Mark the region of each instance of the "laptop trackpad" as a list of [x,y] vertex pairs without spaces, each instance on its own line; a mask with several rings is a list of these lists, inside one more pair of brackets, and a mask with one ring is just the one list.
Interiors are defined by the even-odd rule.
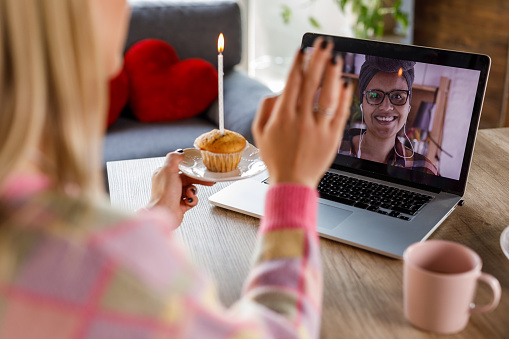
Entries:
[[340,208],[334,207],[320,203],[318,209],[318,228],[333,229],[341,223],[349,216],[354,212],[348,211]]

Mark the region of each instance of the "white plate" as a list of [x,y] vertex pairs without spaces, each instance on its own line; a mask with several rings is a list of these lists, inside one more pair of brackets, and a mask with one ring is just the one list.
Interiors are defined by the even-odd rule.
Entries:
[[500,239],[500,244],[503,251],[507,258],[509,259],[509,227],[507,227],[502,233]]
[[259,149],[248,143],[243,153],[242,158],[236,170],[228,172],[215,172],[209,171],[203,163],[203,162],[200,150],[193,148],[184,149],[184,160],[179,165],[179,169],[185,174],[190,177],[204,181],[215,182],[230,181],[234,181],[248,178],[258,174],[264,171],[266,167],[259,155]]

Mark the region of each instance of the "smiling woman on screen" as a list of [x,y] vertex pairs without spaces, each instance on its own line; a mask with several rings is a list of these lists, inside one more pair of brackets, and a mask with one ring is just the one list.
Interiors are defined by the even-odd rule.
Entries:
[[370,56],[366,56],[366,60],[361,68],[359,76],[359,84],[361,103],[362,120],[367,128],[348,131],[347,141],[343,143],[338,153],[394,166],[407,168],[431,174],[438,175],[437,169],[433,163],[424,156],[405,146],[399,140],[397,136],[402,129],[406,139],[406,124],[409,112],[414,78],[414,68],[415,62]]

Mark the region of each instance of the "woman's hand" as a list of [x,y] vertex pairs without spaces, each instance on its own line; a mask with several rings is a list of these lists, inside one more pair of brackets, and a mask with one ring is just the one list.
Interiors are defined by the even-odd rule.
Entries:
[[321,178],[332,162],[337,152],[349,112],[352,98],[352,86],[341,80],[343,60],[333,53],[333,43],[321,38],[315,40],[313,52],[305,70],[305,54],[301,51],[296,57],[288,78],[285,90],[279,96],[265,99],[259,109],[252,128],[255,141],[261,152],[261,156],[269,171],[271,184],[280,183],[294,183],[316,188]]
[[184,153],[177,151],[176,152],[168,153],[163,166],[159,168],[153,173],[152,180],[151,198],[147,206],[149,209],[156,206],[167,208],[177,219],[179,224],[182,222],[184,214],[193,207],[197,205],[198,201],[196,184],[212,186],[214,183],[192,179],[179,172],[178,164],[184,159]]

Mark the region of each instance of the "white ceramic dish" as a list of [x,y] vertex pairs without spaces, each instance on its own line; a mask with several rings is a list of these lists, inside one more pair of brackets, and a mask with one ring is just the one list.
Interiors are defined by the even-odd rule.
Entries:
[[210,171],[204,166],[200,150],[193,148],[184,149],[184,160],[179,165],[179,169],[188,176],[199,180],[211,182],[234,181],[248,178],[256,175],[264,171],[266,167],[259,155],[259,150],[249,143],[243,153],[242,158],[237,168],[233,171],[221,173]]
[[509,227],[507,227],[502,233],[500,239],[500,244],[503,251],[507,258],[509,259]]

